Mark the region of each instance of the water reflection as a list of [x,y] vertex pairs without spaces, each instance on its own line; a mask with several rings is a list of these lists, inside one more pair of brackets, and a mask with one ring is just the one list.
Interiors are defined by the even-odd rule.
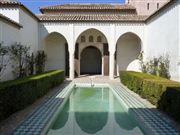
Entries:
[[103,129],[103,128],[106,124],[107,123],[107,119],[108,113],[106,112],[88,112],[90,113],[86,112],[84,113],[78,112],[76,114],[75,112],[76,121],[79,126],[84,132],[88,133],[93,134]]
[[143,133],[135,122],[125,110],[123,106],[116,98],[111,91],[107,88],[76,88],[78,89],[74,89],[63,109],[59,114],[51,129],[49,130],[48,135],[87,135],[91,134],[102,135],[129,135],[134,134],[139,135],[143,135]]
[[65,126],[66,122],[68,121],[69,111],[69,99],[61,112],[58,116],[52,128],[53,129],[59,129]]

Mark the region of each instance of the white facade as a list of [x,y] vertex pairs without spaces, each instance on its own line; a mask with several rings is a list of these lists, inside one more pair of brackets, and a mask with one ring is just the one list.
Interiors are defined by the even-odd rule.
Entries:
[[28,12],[22,9],[19,9],[19,23],[24,27],[21,29],[20,36],[20,40],[21,38],[20,42],[23,44],[31,47],[31,51],[33,52],[38,50],[39,35],[39,31],[38,27],[39,23],[38,23],[37,19],[36,19],[27,13]]
[[[167,53],[170,57],[171,64],[170,67],[170,72],[173,80],[180,80],[180,54],[179,17],[180,19],[179,10],[180,6],[178,1],[161,12],[156,14],[150,19],[146,22],[52,22],[40,22],[31,15],[25,10],[20,8],[16,9],[9,8],[3,9],[0,8],[0,13],[5,15],[21,24],[23,28],[19,30],[4,27],[1,35],[1,41],[7,42],[21,42],[26,45],[30,45],[33,53],[39,50],[44,50],[47,54],[48,59],[46,65],[46,70],[50,70],[60,68],[67,70],[69,70],[69,77],[73,80],[75,76],[74,72],[76,71],[80,75],[79,63],[75,58],[75,48],[77,43],[79,43],[80,49],[79,56],[81,56],[81,52],[85,47],[90,46],[94,46],[98,48],[102,51],[103,50],[102,46],[103,42],[108,44],[108,49],[109,53],[108,57],[102,56],[102,71],[104,71],[104,66],[108,66],[110,79],[112,79],[117,75],[119,70],[132,70],[139,71],[139,65],[137,59],[140,52],[143,51],[147,59],[157,56],[162,55]],[[99,34],[103,39],[101,43],[94,42],[92,43],[89,42],[81,43],[80,38],[84,34],[86,38],[92,35],[96,38]],[[68,45],[69,59],[68,63],[69,65],[69,69],[65,68],[67,64],[65,52],[65,47],[66,43]],[[104,59],[108,59],[108,62],[103,60]],[[104,72],[101,74],[104,75]]]
[[[17,28],[19,27],[13,25],[10,23],[8,23],[8,22],[1,19],[0,20],[0,43],[2,43],[2,46],[9,46],[15,43],[15,42],[19,42],[20,40],[20,28]],[[1,76],[1,79],[4,80],[8,80],[13,78],[12,69],[10,61],[8,61],[7,59],[5,60],[7,67],[6,65],[6,69]]]
[[147,37],[145,53],[146,51],[146,57],[147,59],[161,55],[169,55],[170,59],[170,72],[173,80],[179,80],[180,82],[180,19],[180,1],[177,2],[169,7],[163,12],[161,13],[157,16],[149,21],[147,25],[146,31]]

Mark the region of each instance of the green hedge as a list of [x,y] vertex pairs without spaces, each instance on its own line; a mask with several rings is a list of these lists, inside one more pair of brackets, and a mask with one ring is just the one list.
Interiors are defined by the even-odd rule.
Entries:
[[[122,83],[128,87],[128,88],[137,93],[142,97],[145,98],[162,110],[168,113],[169,114],[177,114],[180,110],[179,108],[176,108],[180,103],[179,97],[177,95],[179,94],[174,95],[175,93],[179,93],[180,95],[180,91],[179,89],[174,92],[171,91],[172,90],[174,91],[174,87],[179,87],[180,89],[180,83],[163,78],[155,76],[148,74],[138,72],[130,71],[120,71],[120,78]],[[177,105],[173,105],[172,104],[170,109],[168,105],[169,104],[170,104],[169,96],[174,97],[172,103]],[[175,117],[175,115],[170,115],[172,116],[177,120],[180,122],[180,120]],[[171,93],[168,95],[164,93],[166,93]],[[170,90],[171,92],[169,92]],[[172,111],[173,109],[173,113]],[[167,96],[164,96],[165,95]]]
[[162,94],[161,98],[158,103],[158,108],[162,110],[172,117],[177,121],[180,122],[180,87],[178,88],[179,87],[175,88],[177,87],[172,88],[174,87],[168,87],[166,91]]
[[46,72],[45,73],[37,75],[30,76],[28,77],[6,82],[0,83],[0,121],[6,118],[11,115],[11,114],[24,108],[31,104],[37,99],[41,97],[47,93],[50,89],[62,83],[64,79],[64,71],[62,70],[56,70],[52,71]]

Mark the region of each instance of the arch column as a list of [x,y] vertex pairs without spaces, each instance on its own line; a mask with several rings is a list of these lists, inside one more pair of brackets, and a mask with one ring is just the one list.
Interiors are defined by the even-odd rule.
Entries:
[[110,56],[109,61],[109,65],[110,63],[109,68],[109,79],[113,80],[114,78],[115,63],[115,52],[116,48],[115,50],[116,46],[115,37],[116,33],[115,29],[116,29],[114,24],[111,24],[110,27],[110,33],[111,37],[109,41],[110,41],[109,46],[109,58]]
[[110,63],[109,73],[109,77],[111,80],[114,79],[114,75],[115,63],[115,56],[114,58],[115,54],[115,51],[110,51],[110,60],[109,65]]
[[74,59],[75,48],[74,37],[74,25],[72,24],[70,24],[69,27],[70,28],[69,33],[70,31],[69,36],[69,78],[72,80],[75,78],[74,71],[75,60]]
[[69,71],[70,75],[70,79],[73,80],[74,78],[74,63],[75,65],[74,56],[74,51],[70,51],[69,54],[69,67],[70,67]]

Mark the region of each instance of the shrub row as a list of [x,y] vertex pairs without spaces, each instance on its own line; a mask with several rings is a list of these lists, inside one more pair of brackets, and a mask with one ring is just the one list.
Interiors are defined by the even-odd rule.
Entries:
[[162,94],[160,101],[158,103],[158,108],[162,110],[172,117],[177,121],[180,123],[180,86],[179,88],[177,87],[168,87],[166,91]]
[[0,83],[0,121],[6,118],[13,113],[17,111],[22,109],[31,104],[37,99],[41,97],[47,93],[50,89],[62,83],[64,79],[64,71],[62,70],[56,70],[52,71],[46,72],[45,73],[37,75],[30,76],[28,77],[6,82]]
[[180,89],[180,83],[163,78],[155,76],[148,74],[138,72],[128,71],[120,71],[120,78],[122,83],[128,87],[128,88],[137,93],[142,97],[147,99],[148,100],[153,104],[157,106],[157,108],[158,108],[166,112],[172,116],[175,119],[180,122],[180,117],[179,119],[177,114],[180,114],[180,92],[179,87]]

